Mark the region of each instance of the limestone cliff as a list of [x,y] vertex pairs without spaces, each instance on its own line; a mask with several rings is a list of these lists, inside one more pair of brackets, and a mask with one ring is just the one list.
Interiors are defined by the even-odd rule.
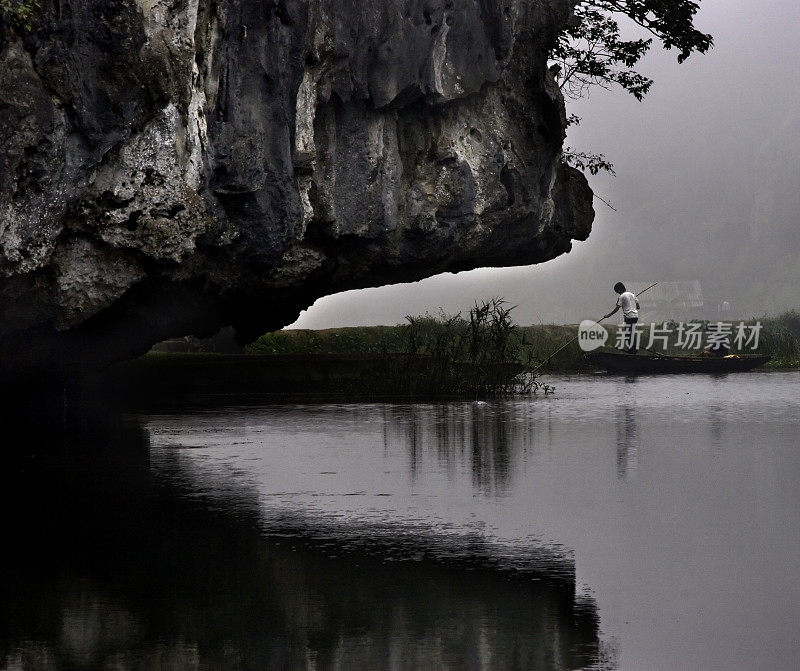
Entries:
[[572,0],[54,0],[41,0],[32,26],[15,25],[7,13],[0,24],[0,354],[5,369],[61,366],[65,372],[142,353],[155,341],[182,334],[210,335],[222,325],[233,324],[243,340],[288,323],[316,297],[343,289],[416,279],[446,270],[543,262],[569,250],[573,239],[586,239],[592,222],[591,192],[582,176],[559,162],[566,121],[562,99],[546,67],[548,49],[571,13]]

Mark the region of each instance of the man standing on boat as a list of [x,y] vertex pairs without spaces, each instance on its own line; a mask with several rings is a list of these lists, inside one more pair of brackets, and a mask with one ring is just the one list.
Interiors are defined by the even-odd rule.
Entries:
[[619,282],[614,285],[614,291],[619,295],[614,310],[603,317],[601,321],[606,319],[612,316],[622,308],[626,330],[626,337],[628,352],[632,354],[636,353],[635,325],[638,321],[638,311],[640,307],[639,303],[635,295],[631,292],[627,290],[622,282]]

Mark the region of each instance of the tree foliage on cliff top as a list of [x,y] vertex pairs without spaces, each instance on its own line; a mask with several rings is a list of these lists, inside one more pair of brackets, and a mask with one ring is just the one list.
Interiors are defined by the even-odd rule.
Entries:
[[[579,0],[574,11],[574,20],[563,30],[551,55],[556,67],[556,79],[566,99],[582,98],[593,85],[608,88],[619,86],[639,100],[643,100],[654,81],[633,69],[652,46],[653,38],[625,39],[621,37],[619,18],[626,17],[658,39],[664,48],[678,50],[677,61],[682,64],[693,52],[706,53],[713,45],[713,37],[694,28],[694,19],[699,7],[699,1],[689,0]],[[568,147],[563,154],[567,163],[595,174],[602,169],[613,173],[612,166],[603,156],[578,152]],[[572,116],[573,124],[580,120]]]
[[607,87],[617,84],[641,101],[653,81],[632,69],[652,46],[653,38],[628,40],[621,38],[618,17],[625,16],[657,38],[666,49],[678,49],[678,63],[684,62],[693,52],[705,53],[713,46],[713,37],[694,28],[694,19],[700,3],[693,0],[580,0],[574,9],[575,18],[562,32],[551,56],[560,69],[558,80],[566,96],[574,98],[582,96],[591,85]]

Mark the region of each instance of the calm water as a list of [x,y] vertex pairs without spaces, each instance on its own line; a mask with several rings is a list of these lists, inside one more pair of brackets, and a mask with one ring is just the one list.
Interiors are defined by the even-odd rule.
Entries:
[[121,419],[95,406],[58,441],[18,445],[21,456],[5,471],[4,504],[7,514],[0,617],[0,663],[4,669],[701,669],[797,669],[800,652],[800,373],[756,373],[727,377],[694,376],[632,379],[591,375],[555,380],[555,397],[493,403],[312,405],[210,404]]

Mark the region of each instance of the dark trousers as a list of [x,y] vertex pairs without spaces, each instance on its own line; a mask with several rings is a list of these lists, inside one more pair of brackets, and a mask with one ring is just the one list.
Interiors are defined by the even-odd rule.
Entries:
[[638,317],[625,317],[624,319],[626,332],[626,336],[625,340],[627,348],[632,351],[637,351],[634,326],[638,321]]

